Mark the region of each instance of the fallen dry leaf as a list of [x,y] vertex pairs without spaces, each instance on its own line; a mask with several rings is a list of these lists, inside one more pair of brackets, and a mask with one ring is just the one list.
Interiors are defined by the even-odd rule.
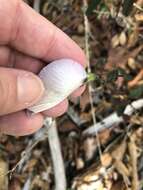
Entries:
[[106,65],[105,64],[105,69],[110,70],[114,69],[112,68],[120,67],[125,68],[125,66],[129,58],[135,58],[140,52],[143,48],[143,45],[140,45],[140,46],[131,51],[130,52],[127,48],[123,47],[119,47],[112,49],[109,50],[109,54]]
[[0,159],[0,190],[8,190],[8,178],[7,174],[8,170],[8,165],[7,161],[2,159],[1,157]]
[[89,91],[87,87],[85,91],[83,94],[80,98],[80,105],[81,111],[84,111],[86,107],[90,102],[89,95]]
[[78,129],[75,123],[73,123],[70,119],[66,119],[60,124],[58,124],[58,128],[60,132],[70,132],[72,130],[78,130]]

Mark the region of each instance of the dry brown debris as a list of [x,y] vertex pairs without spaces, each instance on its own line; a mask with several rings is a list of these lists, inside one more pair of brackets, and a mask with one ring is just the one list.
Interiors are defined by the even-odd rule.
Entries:
[[[69,185],[69,189],[76,190],[111,190],[139,190],[142,184],[143,176],[143,167],[141,162],[143,155],[143,131],[142,127],[143,119],[142,110],[129,117],[125,117],[124,121],[121,125],[113,126],[110,130],[106,129],[99,134],[99,138],[102,151],[100,163],[97,148],[97,140],[95,136],[91,135],[86,137],[82,136],[82,131],[93,124],[92,120],[91,109],[88,90],[86,90],[80,99],[69,104],[72,111],[59,118],[57,122],[58,126],[67,176],[67,180]],[[126,17],[121,13],[122,5],[119,0],[114,2],[105,0],[102,6],[97,6],[97,10],[87,18],[89,19],[91,32],[89,37],[90,49],[90,59],[92,71],[96,76],[99,75],[99,80],[92,83],[93,93],[93,104],[97,122],[102,122],[102,120],[118,108],[122,103],[128,104],[130,101],[128,95],[121,91],[124,86],[129,90],[139,85],[143,84],[143,47],[142,43],[143,39],[142,28],[143,15],[140,9],[135,6],[132,15]],[[48,142],[46,140],[37,145],[34,150],[31,151],[31,155],[23,170],[22,175],[14,173],[8,187],[7,183],[4,190],[22,190],[28,178],[31,179],[30,190],[38,189],[43,190],[53,189],[54,185],[52,165],[49,150]],[[65,32],[84,49],[85,47],[85,42],[83,16],[83,5],[81,0],[41,0],[41,14],[59,27]],[[0,167],[2,172],[6,173],[8,169],[7,161],[9,164],[9,170],[13,168],[19,160],[21,153],[25,148],[32,137],[14,138],[5,136],[1,136],[0,140],[1,144],[0,149],[2,156],[7,157],[8,161],[0,160]],[[107,84],[105,80],[107,73],[119,67],[122,68],[126,73],[130,75],[132,79],[126,83],[124,78],[120,75],[113,83]],[[7,181],[7,177],[3,174],[0,178],[0,187]],[[143,1],[139,0],[135,3],[142,8]],[[25,0],[29,5],[33,5],[34,0]],[[102,9],[107,8],[106,11],[108,14],[101,13]],[[112,100],[117,97],[116,101]]]

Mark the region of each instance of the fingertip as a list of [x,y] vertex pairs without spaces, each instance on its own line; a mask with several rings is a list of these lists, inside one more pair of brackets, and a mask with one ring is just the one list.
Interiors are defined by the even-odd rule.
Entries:
[[68,108],[68,100],[67,99],[63,101],[59,103],[59,104],[48,110],[43,111],[42,113],[47,116],[52,117],[56,117],[60,116],[66,112]]
[[10,114],[3,116],[0,117],[0,129],[1,133],[14,136],[23,136],[31,134],[35,132],[43,126],[43,124],[44,120],[42,114],[37,114],[30,117],[28,117],[24,110],[19,112]]
[[81,95],[85,90],[86,86],[84,85],[80,87],[71,94],[71,98],[75,98]]

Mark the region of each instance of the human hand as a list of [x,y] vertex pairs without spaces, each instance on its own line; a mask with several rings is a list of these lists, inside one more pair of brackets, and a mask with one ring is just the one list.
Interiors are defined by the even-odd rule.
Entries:
[[[14,0],[8,1],[4,0],[0,0],[0,131],[6,134],[18,136],[30,134],[42,127],[43,123],[44,115],[40,113],[30,117],[28,117],[24,110],[38,101],[41,97],[43,95],[44,89],[42,82],[36,75],[45,65],[46,62],[62,58],[71,58],[83,65],[85,64],[85,56],[83,52],[71,39],[55,26],[37,13],[22,1],[20,0]],[[65,112],[68,106],[68,101],[66,100],[53,108],[44,112],[47,116],[55,117],[60,115]],[[79,89],[72,95],[77,96],[82,93],[83,89]]]

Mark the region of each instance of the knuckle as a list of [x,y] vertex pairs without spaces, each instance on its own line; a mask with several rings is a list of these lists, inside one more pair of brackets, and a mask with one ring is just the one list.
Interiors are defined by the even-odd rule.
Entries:
[[48,48],[46,49],[45,47],[44,55],[42,57],[44,60],[49,54],[50,56],[50,54],[54,49],[57,44],[57,30],[55,28],[51,27],[52,28],[54,28],[50,30],[48,36]]
[[20,31],[21,15],[20,17],[21,13],[21,0],[15,0],[14,3],[15,3],[14,6],[14,10],[15,10],[13,14],[13,19],[11,27],[11,33],[10,31],[11,36],[10,37],[9,44],[14,43],[17,39],[19,35]]

